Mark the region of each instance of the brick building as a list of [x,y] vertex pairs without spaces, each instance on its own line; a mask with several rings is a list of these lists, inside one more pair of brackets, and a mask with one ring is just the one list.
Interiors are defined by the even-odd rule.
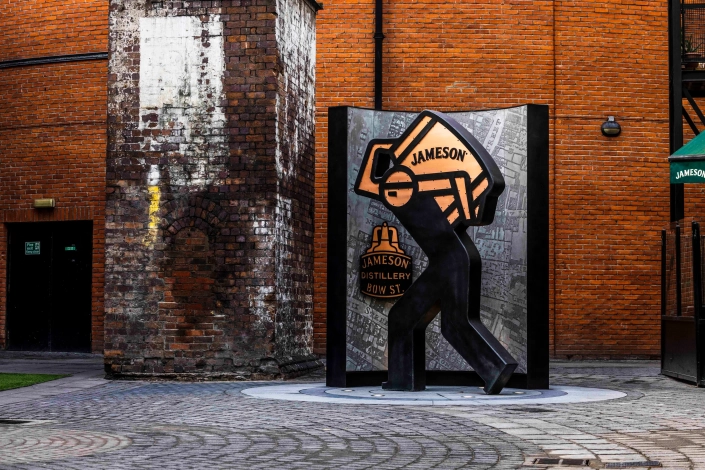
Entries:
[[[104,341],[104,267],[106,110],[107,46],[107,6],[105,2],[88,0],[71,2],[44,0],[40,2],[5,2],[0,9],[0,160],[0,348],[71,350],[102,352]],[[36,199],[53,199],[55,207],[46,209],[33,208]]]
[[[382,108],[417,111],[427,108],[448,111],[489,109],[531,103],[550,105],[551,257],[551,355],[558,357],[652,357],[660,355],[660,230],[669,220],[668,156],[669,136],[668,1],[512,1],[434,2],[422,0],[414,2],[384,2]],[[326,337],[326,231],[327,107],[339,105],[374,107],[375,1],[342,0],[327,3],[318,18],[317,87],[317,133],[314,326],[316,351],[323,354]],[[610,114],[623,126],[618,138],[603,137],[599,128]]]
[[[318,13],[312,37],[315,5],[305,1],[116,1],[71,3],[44,0],[32,6],[16,2],[3,6],[0,61],[0,160],[3,165],[0,208],[0,347],[13,347],[8,337],[8,235],[19,222],[92,220],[91,350],[103,351],[114,373],[232,372],[238,374],[271,375],[310,366],[311,354],[325,353],[327,180],[327,107],[339,105],[374,106],[375,1],[335,0]],[[381,100],[384,109],[478,110],[532,103],[550,105],[551,147],[551,353],[557,357],[653,357],[659,355],[659,229],[669,221],[668,161],[668,1],[484,1],[445,3],[423,1],[385,2]],[[204,74],[168,84],[169,93],[157,88],[177,72],[175,62]],[[623,127],[618,138],[603,137],[599,127],[612,114]],[[33,209],[33,199],[55,198],[55,209]],[[72,54],[73,61],[16,62]],[[173,58],[168,46],[176,42],[187,54]],[[76,55],[107,52],[110,14],[110,64],[101,55]],[[315,140],[311,129],[315,64]]]

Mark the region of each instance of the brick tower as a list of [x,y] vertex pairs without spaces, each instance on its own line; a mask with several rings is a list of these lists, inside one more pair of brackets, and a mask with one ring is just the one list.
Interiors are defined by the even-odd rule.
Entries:
[[105,353],[106,371],[113,376],[209,376],[253,379],[292,376],[320,365],[312,354],[313,186],[314,151],[315,19],[319,5],[311,0],[198,1],[113,0],[110,5],[106,235]]

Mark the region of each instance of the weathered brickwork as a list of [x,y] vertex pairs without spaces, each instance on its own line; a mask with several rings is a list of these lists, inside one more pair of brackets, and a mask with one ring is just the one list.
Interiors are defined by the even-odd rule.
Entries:
[[106,272],[106,370],[117,377],[150,374],[185,377],[223,376],[249,378],[285,376],[319,365],[312,353],[312,276],[315,43],[315,4],[304,0],[206,1],[114,1],[110,4],[109,115],[107,171]]
[[[6,347],[7,224],[19,222],[93,220],[91,349],[95,352],[103,352],[104,227],[106,120],[106,86],[107,64],[105,60],[89,61],[0,69],[0,228],[0,349]],[[5,2],[0,9],[0,61],[107,51],[107,4],[92,0],[72,1],[43,0],[34,2]],[[33,198],[54,197],[57,208],[47,211],[32,209]]]
[[[533,103],[550,105],[551,277],[551,351],[554,356],[587,357],[649,357],[659,355],[660,256],[658,231],[668,223],[668,90],[667,1],[534,1],[441,3],[424,0],[416,2],[385,2],[383,109],[421,110],[426,108],[444,110],[484,109]],[[337,105],[374,106],[374,1],[342,0],[328,4],[318,17],[318,52],[314,326],[316,353],[325,354],[327,197],[327,107]],[[601,135],[600,126],[612,114],[624,128],[621,136],[612,140]]]
[[311,4],[301,1],[277,0],[278,19],[276,23],[276,39],[279,50],[276,104],[276,158],[278,197],[275,218],[276,240],[276,287],[278,291],[277,318],[275,336],[283,348],[296,356],[311,353],[313,333],[313,241],[315,124],[315,47],[316,41],[315,16],[311,14]]

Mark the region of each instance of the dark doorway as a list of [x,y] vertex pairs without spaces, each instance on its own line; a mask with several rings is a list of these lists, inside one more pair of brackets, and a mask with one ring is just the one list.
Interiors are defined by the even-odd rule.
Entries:
[[9,224],[8,302],[7,328],[8,348],[14,350],[91,352],[91,340],[92,221],[79,221],[75,222],[58,222]]

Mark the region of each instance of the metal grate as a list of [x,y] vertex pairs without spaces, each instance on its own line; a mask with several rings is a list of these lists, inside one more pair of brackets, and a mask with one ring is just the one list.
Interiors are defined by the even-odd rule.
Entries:
[[553,410],[540,408],[513,408],[509,410],[513,412],[532,413],[550,413],[554,412]]
[[557,465],[560,463],[561,459],[555,458],[539,458],[534,460],[533,464],[542,465]]
[[682,316],[694,317],[694,306],[693,271],[692,226],[689,224],[682,228],[681,238],[681,286],[682,292],[681,294]]
[[605,464],[605,468],[608,469],[631,468],[650,467],[662,467],[661,463],[657,461],[641,461],[639,462],[629,462],[609,463]]
[[582,459],[570,459],[548,458],[539,458],[534,460],[533,464],[538,465],[550,465],[573,466],[588,466],[590,461]]
[[681,40],[681,48],[682,62],[687,63],[700,62],[705,61],[705,0],[681,0],[681,25],[682,29]]

